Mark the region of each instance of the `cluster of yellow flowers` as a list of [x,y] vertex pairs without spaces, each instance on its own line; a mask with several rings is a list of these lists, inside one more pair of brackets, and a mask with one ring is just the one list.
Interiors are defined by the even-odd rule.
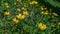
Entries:
[[41,10],[41,14],[46,15],[48,15],[48,10],[44,11],[46,12],[42,11]]
[[8,8],[9,8],[9,6],[8,2],[5,2],[5,7]]
[[[43,15],[49,15],[49,13],[53,19],[54,17],[55,16],[60,16],[56,13],[51,11],[53,10],[51,9],[50,8],[49,12],[45,6],[40,6],[40,8],[41,12],[39,12]],[[49,18],[51,17],[49,16],[48,16]],[[50,12],[51,12],[52,13],[50,13]]]
[[[12,22],[15,24],[17,24],[17,23],[21,21],[19,20],[23,20],[27,15],[28,17],[29,13],[27,10],[27,7],[23,7],[21,8],[16,8],[16,11],[21,12],[22,10],[22,13],[18,13],[15,18],[12,18]],[[45,6],[40,6],[40,8],[41,12],[39,12],[43,15],[48,15],[49,13],[49,12]],[[47,25],[42,23],[38,23],[38,25],[39,29],[44,30],[47,28]],[[33,1],[28,3],[32,4],[30,5],[37,4],[39,3],[37,1]],[[5,13],[4,11],[4,15],[9,16],[10,15],[10,11],[6,11]],[[7,8],[9,8],[9,5],[6,1],[5,6]],[[58,14],[53,12],[54,17],[55,16],[58,16]],[[16,5],[16,2],[13,3]],[[60,25],[60,21],[58,24]],[[52,11],[52,9],[49,10]],[[16,0],[18,1],[20,0]]]
[[[23,11],[23,14],[20,13],[16,16],[17,18],[14,18],[12,20],[14,23],[18,23],[19,22],[19,18],[21,20],[24,19],[25,17],[29,15],[28,11]],[[9,16],[10,15],[10,12],[9,11],[4,12],[4,15]],[[20,8],[17,9],[17,11],[20,11]],[[17,18],[18,18],[18,19]]]
[[[19,20],[21,20],[24,19],[26,16],[28,16],[28,12],[23,12],[23,14],[20,13],[16,16],[17,18],[13,18],[13,21],[14,23],[18,23],[19,22]],[[18,19],[17,19],[18,18]]]
[[38,4],[38,2],[37,1],[33,1],[29,3],[33,5],[34,4]]
[[44,24],[42,23],[41,23],[38,24],[39,29],[44,30],[48,27]]
[[43,10],[39,13],[46,15],[48,15],[48,11],[46,7],[42,6],[41,5],[40,10]]
[[[20,14],[16,15],[16,17],[12,19],[12,22],[16,23],[20,22],[18,21],[21,20],[25,18],[25,17],[29,15],[29,14],[26,7],[21,7],[23,8],[17,8],[16,11],[21,12],[22,9],[23,11],[23,13],[18,13]],[[10,11],[6,11],[5,10],[4,15],[9,16],[10,16],[11,12],[10,14]],[[10,7],[7,1],[6,3],[5,1],[4,6],[5,4],[5,8],[9,8]],[[21,0],[15,0],[19,2]],[[14,5],[16,5],[16,2],[14,2]]]

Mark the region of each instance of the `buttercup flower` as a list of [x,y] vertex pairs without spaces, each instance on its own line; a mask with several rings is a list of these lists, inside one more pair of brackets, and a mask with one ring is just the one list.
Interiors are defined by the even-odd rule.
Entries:
[[4,6],[7,8],[9,8],[9,5]]
[[30,2],[30,4],[37,4],[39,3],[35,1],[31,1],[33,2]]
[[25,17],[25,15],[19,14],[17,16],[18,19],[24,19]]
[[41,6],[40,8],[41,10],[45,10],[46,8],[43,7],[45,6]]
[[58,25],[60,25],[60,22],[58,22]]
[[10,14],[11,13],[7,11],[3,13],[5,14],[3,15],[9,16]]
[[17,8],[17,11],[21,11],[21,9],[19,8]]
[[9,8],[9,5],[6,1],[5,6],[7,8]]
[[47,27],[45,24],[39,23],[38,26],[41,30],[45,30]]
[[23,10],[27,10],[27,8],[25,7],[20,8]]
[[28,12],[27,11],[23,11],[23,14],[27,16],[28,14]]
[[54,16],[58,16],[58,14],[57,13],[53,13]]
[[48,10],[45,10],[47,11],[43,13],[46,15],[48,14]]
[[6,5],[8,5],[7,1],[5,4]]
[[39,12],[42,14],[44,14],[44,11]]
[[14,2],[14,6],[15,5],[18,3]]
[[15,18],[13,18],[12,20],[16,25],[19,21],[19,20]]
[[43,10],[45,9],[41,6],[40,9]]

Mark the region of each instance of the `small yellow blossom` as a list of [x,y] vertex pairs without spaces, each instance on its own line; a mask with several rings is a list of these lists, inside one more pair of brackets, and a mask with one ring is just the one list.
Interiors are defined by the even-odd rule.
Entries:
[[37,4],[39,3],[35,1],[31,1],[33,2],[30,2],[30,4]]
[[41,23],[39,23],[38,26],[41,30],[45,30],[47,27],[45,24]]
[[41,14],[44,14],[44,11],[42,11]]
[[58,14],[57,13],[53,13],[54,16],[58,16]]
[[7,1],[5,4],[6,5],[8,5]]
[[21,9],[19,8],[17,8],[17,11],[21,11]]
[[27,11],[23,11],[23,14],[27,16],[28,14],[28,12]]
[[44,10],[44,8],[42,7],[39,9]]
[[3,15],[9,16],[10,14],[11,13],[7,11],[3,13],[5,14]]
[[9,8],[9,5],[4,6],[7,8]]
[[7,8],[9,8],[9,5],[6,1],[5,6]]
[[25,17],[25,15],[19,14],[17,16],[18,19],[24,19]]
[[58,25],[60,25],[60,22],[58,22]]
[[47,8],[43,8],[46,10],[47,10]]
[[16,5],[16,2],[14,2],[14,5]]
[[23,10],[27,10],[27,8],[25,7],[20,8]]
[[43,13],[46,15],[48,14],[48,10],[45,10],[47,11]]
[[45,13],[44,11],[39,12],[44,15],[48,15],[48,11],[46,9]]
[[15,18],[13,18],[12,20],[16,25],[19,21],[19,20]]

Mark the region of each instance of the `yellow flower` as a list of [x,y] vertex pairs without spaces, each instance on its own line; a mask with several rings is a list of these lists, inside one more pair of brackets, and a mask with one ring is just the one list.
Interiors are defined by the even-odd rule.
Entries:
[[43,8],[46,10],[47,10],[47,8]]
[[7,8],[9,8],[9,5],[6,1],[5,6]]
[[7,8],[9,8],[9,5],[4,6]]
[[9,16],[10,14],[11,13],[7,11],[3,13],[5,14],[3,15]]
[[8,5],[7,1],[5,4],[6,5]]
[[43,13],[46,15],[48,14],[48,10],[45,10],[47,11]]
[[13,18],[12,20],[16,25],[19,21],[19,20],[15,18]]
[[16,2],[14,2],[14,5],[16,5]]
[[21,9],[19,8],[17,8],[17,11],[21,11]]
[[44,11],[42,11],[41,14],[44,14]]
[[53,13],[54,16],[58,16],[58,14],[57,13]]
[[48,15],[48,11],[46,9],[45,13],[44,11],[39,12],[44,15]]
[[25,17],[25,15],[19,14],[17,16],[18,19],[24,19]]
[[41,8],[39,9],[43,10],[45,9],[41,6]]
[[39,23],[38,26],[41,30],[45,30],[47,27],[45,24]]
[[39,3],[35,1],[31,1],[33,2],[30,2],[30,4],[37,4]]
[[27,11],[23,11],[23,14],[27,16],[28,14],[28,12]]
[[58,25],[60,25],[60,22],[58,22]]
[[38,2],[35,2],[35,4],[38,4]]
[[25,7],[20,8],[23,10],[27,10],[27,8]]
[[38,27],[40,27],[44,24],[40,23],[39,22]]

